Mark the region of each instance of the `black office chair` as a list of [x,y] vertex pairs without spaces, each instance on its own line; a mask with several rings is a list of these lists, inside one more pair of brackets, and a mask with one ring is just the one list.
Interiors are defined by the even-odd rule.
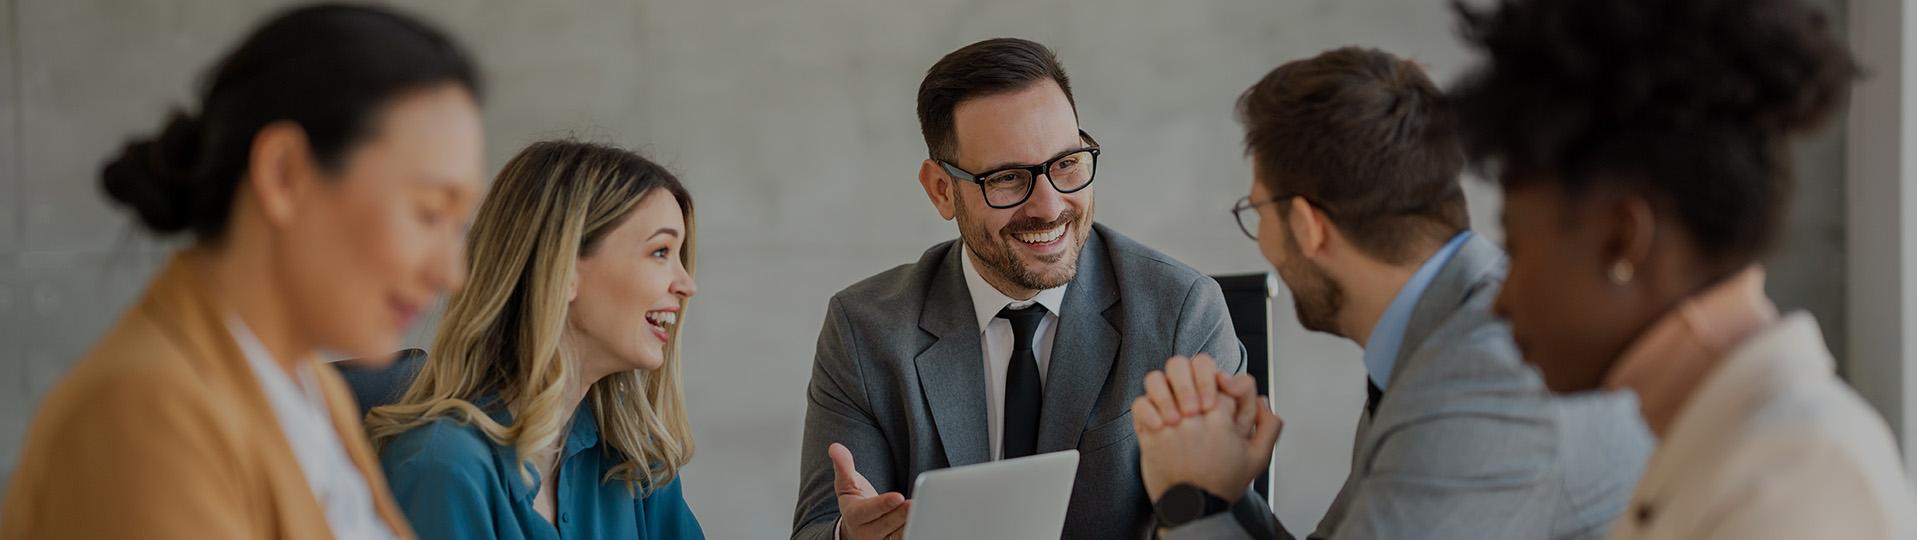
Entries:
[[349,361],[336,364],[359,405],[362,418],[371,408],[396,402],[410,386],[417,376],[426,357],[424,349],[410,348],[395,353],[397,357],[391,364],[383,368],[359,367],[365,362]]
[[[1247,351],[1247,370],[1256,380],[1261,392],[1269,393],[1271,386],[1269,374],[1269,345],[1271,300],[1274,294],[1275,278],[1270,272],[1262,273],[1212,276],[1221,287],[1237,337]],[[1269,498],[1269,471],[1259,476],[1254,486],[1259,495]]]

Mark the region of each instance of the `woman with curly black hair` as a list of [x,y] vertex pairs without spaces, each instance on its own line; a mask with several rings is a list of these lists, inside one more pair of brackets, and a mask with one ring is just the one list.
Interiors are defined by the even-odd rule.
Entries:
[[1766,295],[1761,261],[1782,226],[1792,183],[1788,153],[1789,139],[1818,125],[1841,101],[1858,69],[1821,14],[1793,0],[1506,0],[1483,12],[1462,7],[1466,37],[1489,58],[1453,90],[1471,158],[1494,171],[1505,195],[1504,222],[1512,265],[1495,309],[1509,320],[1521,350],[1557,393],[1605,389],[1635,391],[1644,420],[1661,442],[1612,538],[1909,538],[1916,511],[1894,443],[1883,420],[1833,373],[1831,356],[1814,319],[1805,313],[1781,314]]

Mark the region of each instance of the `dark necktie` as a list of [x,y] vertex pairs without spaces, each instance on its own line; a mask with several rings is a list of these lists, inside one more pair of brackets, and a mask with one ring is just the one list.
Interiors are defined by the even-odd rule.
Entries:
[[1042,397],[1040,377],[1034,347],[1037,328],[1047,313],[1042,305],[1034,303],[1022,309],[1004,308],[996,317],[1009,320],[1014,333],[1013,353],[1007,366],[1002,425],[1002,455],[1005,460],[1035,454]]
[[1377,405],[1382,396],[1382,391],[1380,387],[1367,376],[1366,378],[1367,384],[1367,399],[1365,404],[1365,408],[1368,415],[1375,415]]

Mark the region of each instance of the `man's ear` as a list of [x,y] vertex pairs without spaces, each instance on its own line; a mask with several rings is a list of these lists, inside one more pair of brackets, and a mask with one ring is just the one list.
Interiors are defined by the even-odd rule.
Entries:
[[291,121],[279,121],[268,125],[261,129],[252,141],[245,184],[259,204],[261,213],[270,225],[278,227],[289,225],[296,217],[299,200],[321,179],[317,177],[317,165],[303,129]]
[[919,172],[919,180],[929,199],[944,220],[951,220],[955,218],[958,201],[954,200],[952,185],[955,180],[950,177],[938,162],[931,159],[927,159],[922,162]]
[[1302,255],[1311,258],[1323,256],[1329,240],[1331,224],[1327,221],[1324,214],[1302,197],[1290,197],[1289,202],[1290,208],[1285,218]]

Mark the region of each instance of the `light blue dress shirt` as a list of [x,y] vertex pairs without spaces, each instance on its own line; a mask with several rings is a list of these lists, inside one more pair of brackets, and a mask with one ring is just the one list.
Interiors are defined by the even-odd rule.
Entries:
[[1472,235],[1472,231],[1466,230],[1457,234],[1426,260],[1398,292],[1374,326],[1363,349],[1363,361],[1371,381],[1380,389],[1387,387],[1399,353],[1410,318],[1418,302],[1440,271]]

